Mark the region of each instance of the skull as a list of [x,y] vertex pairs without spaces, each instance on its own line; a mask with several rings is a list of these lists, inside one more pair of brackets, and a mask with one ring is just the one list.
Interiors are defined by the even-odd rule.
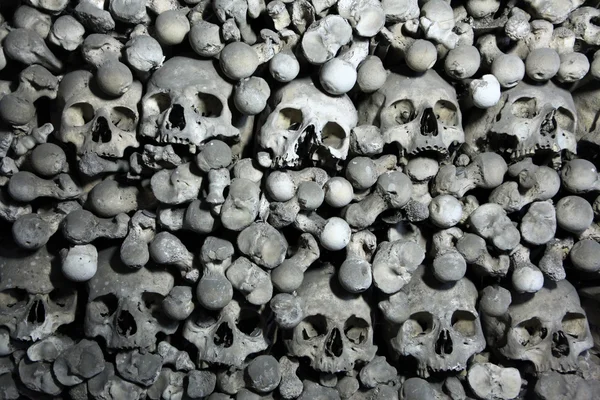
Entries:
[[540,85],[532,85],[522,81],[515,87],[503,93],[501,98],[497,105],[488,109],[473,113],[474,117],[465,128],[467,147],[467,151],[471,152],[498,151],[509,153],[514,161],[533,154],[549,154],[554,157],[564,152],[576,153],[576,137],[577,113],[571,94],[567,91],[554,85],[551,81]]
[[142,348],[152,351],[156,347],[156,333],[172,334],[177,330],[178,323],[167,318],[162,312],[161,302],[174,286],[174,277],[169,273],[162,270],[153,270],[151,265],[135,270],[128,268],[121,262],[118,247],[112,247],[98,252],[98,269],[96,274],[88,283],[89,294],[84,326],[86,336],[92,338],[98,336],[105,338],[107,349],[121,349]]
[[144,136],[153,137],[161,142],[170,143],[178,143],[197,146],[213,138],[239,138],[240,131],[234,124],[232,112],[228,102],[233,90],[232,85],[220,76],[212,61],[181,57],[173,57],[154,73],[148,83],[147,92],[142,101],[142,120],[140,134]]
[[393,348],[402,355],[414,357],[418,363],[418,374],[426,378],[430,372],[447,371],[451,370],[458,371],[465,369],[467,361],[471,356],[482,351],[486,345],[476,307],[478,292],[473,283],[465,277],[454,283],[441,283],[434,278],[432,274],[427,273],[425,266],[420,266],[414,273],[410,282],[399,292],[406,296],[407,302],[397,302],[398,306],[407,306],[409,318],[402,323],[396,336],[391,342]]
[[107,98],[99,89],[91,72],[82,70],[78,70],[65,75],[59,86],[58,97],[58,102],[61,112],[60,129],[57,134],[58,139],[66,143],[73,143],[76,147],[79,156],[91,153],[107,158],[122,158],[126,148],[139,146],[136,136],[136,132],[139,115],[136,107],[142,96],[142,84],[138,81],[134,81],[129,90],[119,98]]
[[264,309],[251,306],[247,303],[233,299],[220,311],[218,315],[214,316],[203,310],[187,320],[183,332],[183,336],[198,348],[198,363],[204,361],[242,368],[247,357],[264,350],[268,347],[267,334],[265,327]]
[[425,74],[417,76],[403,76],[396,73],[389,73],[384,86],[359,105],[359,124],[379,125],[385,142],[389,144],[394,143],[399,147],[401,156],[409,155],[414,156],[423,153],[432,153],[437,158],[445,158],[464,141],[464,133],[462,127],[462,116],[454,88],[442,78],[434,70],[428,70]]
[[62,275],[58,259],[49,253],[45,246],[34,252],[30,252],[20,249],[14,244],[4,244],[0,249],[0,326],[8,328],[11,338],[20,340],[35,341],[51,336],[60,326],[74,322],[77,300],[77,293],[73,287],[69,285]]
[[374,358],[377,348],[373,343],[373,329],[370,306],[363,296],[349,293],[342,289],[334,272],[334,268],[327,264],[325,267],[309,270],[304,276],[303,282],[297,293],[304,303],[304,318],[285,339],[285,344],[290,354],[297,357],[309,357],[311,367],[319,371],[332,373],[352,370],[357,362],[369,362]]
[[537,373],[553,370],[559,372],[569,372],[577,370],[577,359],[580,354],[593,346],[593,340],[585,313],[582,307],[576,289],[566,280],[555,282],[547,279],[545,287],[533,294],[512,293],[512,302],[506,314],[499,317],[484,316],[484,324],[488,344],[499,351],[507,359],[532,362]]
[[579,88],[573,95],[574,100],[578,114],[577,135],[580,157],[592,159],[597,156],[600,145],[600,123],[597,122],[600,115],[598,111],[598,99],[600,95],[600,83],[595,81]]
[[271,159],[271,167],[295,167],[301,164],[306,154],[308,159],[322,164],[345,159],[348,153],[350,132],[357,124],[357,115],[355,107],[347,95],[333,96],[327,94],[318,89],[310,78],[305,78],[292,81],[277,91],[271,99],[273,110],[267,117],[257,136],[258,144],[261,149],[268,153]]

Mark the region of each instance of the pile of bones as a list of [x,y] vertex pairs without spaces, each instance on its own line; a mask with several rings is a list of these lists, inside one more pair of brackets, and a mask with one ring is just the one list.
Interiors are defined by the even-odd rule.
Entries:
[[600,11],[597,1],[571,0],[422,0],[1,0],[0,15],[0,399],[138,400],[373,399],[442,400],[487,399],[594,400],[600,397],[600,156]]

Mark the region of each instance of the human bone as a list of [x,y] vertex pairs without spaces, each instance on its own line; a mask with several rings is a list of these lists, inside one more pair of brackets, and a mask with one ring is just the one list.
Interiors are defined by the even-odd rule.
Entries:
[[263,305],[270,301],[273,295],[273,285],[268,273],[264,271],[245,257],[238,257],[227,269],[226,274],[227,278],[231,283],[233,287],[245,295],[247,301],[252,304],[257,305]]
[[320,249],[313,235],[309,233],[303,233],[299,238],[293,254],[285,260],[271,272],[271,280],[275,288],[280,291],[286,293],[295,291],[301,285],[305,271],[320,257]]
[[190,371],[195,369],[194,363],[192,362],[188,353],[184,351],[179,350],[167,342],[163,341],[158,344],[157,349],[158,354],[162,357],[162,361],[163,365],[168,364],[174,366],[176,370],[181,371]]
[[484,399],[512,399],[517,397],[520,391],[521,385],[521,377],[517,368],[503,368],[490,363],[476,363],[468,371],[468,378],[469,385],[479,398]]
[[55,359],[53,366],[53,371],[58,381],[65,386],[73,386],[83,382],[83,381],[97,375],[103,371],[105,367],[102,352],[97,342],[85,339],[65,350]]
[[127,235],[129,216],[123,213],[119,214],[113,218],[101,218],[97,217],[92,213],[83,209],[79,209],[70,212],[64,219],[62,226],[62,232],[64,237],[71,243],[80,245],[89,243],[99,238],[103,238],[122,239]]
[[400,240],[389,242],[381,242],[379,245],[372,262],[373,276],[374,283],[383,293],[392,294],[402,289],[411,279],[414,272],[425,257],[425,249],[421,247],[416,243],[410,241]]
[[158,354],[146,353],[142,353],[136,349],[134,350],[121,352],[116,356],[115,363],[116,368],[120,376],[131,382],[147,387],[152,385],[159,377],[163,361],[162,357]]
[[150,244],[149,248],[150,256],[156,263],[161,264],[174,265],[180,272],[182,277],[188,281],[195,282],[199,279],[200,273],[198,268],[194,266],[194,256],[176,236],[166,232],[159,232],[154,238]]

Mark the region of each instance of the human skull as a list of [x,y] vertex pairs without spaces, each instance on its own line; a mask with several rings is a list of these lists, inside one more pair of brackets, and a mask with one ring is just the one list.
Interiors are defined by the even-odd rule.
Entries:
[[240,131],[234,124],[234,117],[228,103],[233,91],[232,85],[220,76],[212,61],[195,59],[186,57],[173,57],[166,62],[152,76],[147,85],[147,92],[142,101],[142,118],[140,134],[147,137],[152,137],[163,143],[177,143],[198,146],[213,138],[233,138],[238,141]]
[[163,270],[154,270],[151,265],[138,269],[133,270],[125,266],[120,259],[118,247],[112,247],[98,252],[98,269],[96,274],[88,283],[89,294],[84,326],[86,336],[92,338],[98,336],[105,338],[107,349],[123,349],[140,348],[154,350],[156,343],[156,334],[160,332],[167,334],[175,333],[179,322],[168,319],[162,312],[161,304],[163,300],[174,286],[174,279],[171,274]]
[[593,346],[593,340],[585,312],[581,306],[576,289],[566,280],[555,282],[547,279],[545,287],[533,294],[512,293],[512,302],[506,314],[496,317],[484,315],[484,326],[488,343],[507,359],[527,361],[533,364],[537,373],[553,370],[559,372],[571,372],[577,369],[577,360],[579,355]]
[[233,298],[215,317],[203,309],[187,320],[183,330],[183,336],[198,348],[198,363],[203,361],[222,364],[239,368],[243,367],[244,362],[248,356],[264,350],[268,347],[268,342],[264,312],[264,308],[255,307]]
[[350,138],[350,131],[357,125],[357,115],[355,107],[347,95],[335,96],[329,95],[317,88],[309,77],[292,81],[277,91],[271,98],[272,108],[266,113],[269,113],[257,136],[259,148],[269,154],[272,167],[298,167],[306,158],[318,164],[328,164],[332,161],[344,160],[348,153]]
[[429,70],[422,75],[414,76],[405,76],[394,73],[389,73],[385,84],[376,92],[360,104],[359,109],[359,125],[376,125],[380,127],[385,143],[389,144],[393,143],[399,146],[401,156],[409,155],[414,156],[423,153],[432,153],[437,158],[445,158],[464,142],[464,133],[462,127],[462,116],[454,88],[433,70]]
[[61,272],[58,258],[50,254],[45,246],[33,252],[20,249],[15,245],[5,243],[0,249],[0,326],[5,327],[9,330],[11,338],[20,340],[35,341],[46,338],[54,333],[60,326],[68,324],[74,321],[77,301],[77,293],[73,286],[68,285]]
[[399,293],[406,296],[407,301],[394,303],[401,307],[407,306],[408,310],[403,312],[410,316],[402,323],[396,336],[391,341],[392,347],[401,355],[414,357],[418,363],[418,374],[426,378],[430,372],[447,371],[459,371],[465,369],[467,361],[471,356],[482,351],[486,345],[476,307],[478,292],[474,284],[465,277],[454,283],[442,283],[436,280],[432,274],[427,273],[425,266],[419,266],[413,275],[411,280]]
[[138,147],[139,143],[136,138],[136,133],[139,117],[137,105],[142,95],[142,84],[138,81],[134,81],[129,90],[120,97],[108,98],[101,92],[91,72],[82,70],[78,70],[65,75],[60,84],[57,97],[59,106],[61,110],[60,128],[57,132],[58,139],[66,143],[73,143],[76,147],[79,157],[89,152],[105,158],[122,158],[127,147]]
[[290,355],[298,357],[308,357],[311,367],[319,371],[333,373],[352,370],[356,362],[369,362],[374,358],[377,348],[373,343],[373,327],[371,313],[371,307],[362,295],[348,293],[341,288],[335,275],[333,267],[327,265],[323,267],[309,270],[304,276],[303,282],[296,295],[304,302],[304,319],[295,327],[291,333],[285,336],[285,343]]
[[576,144],[577,112],[571,94],[567,91],[554,85],[551,81],[541,85],[532,85],[521,81],[517,86],[503,93],[501,98],[497,105],[488,109],[473,113],[473,118],[467,125],[465,129],[467,151],[475,153],[489,151],[510,153],[511,159],[516,160],[535,154],[548,153],[554,156],[560,155],[564,152],[576,153]]

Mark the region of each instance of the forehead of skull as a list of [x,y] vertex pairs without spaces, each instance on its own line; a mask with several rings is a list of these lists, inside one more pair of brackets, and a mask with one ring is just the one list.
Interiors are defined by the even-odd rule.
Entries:
[[98,86],[91,72],[83,70],[78,70],[66,74],[61,81],[58,90],[58,98],[62,105],[76,101],[96,101],[116,105],[127,104],[131,105],[134,112],[137,112],[137,103],[141,100],[142,90],[142,84],[138,81],[134,81],[128,91],[120,97],[114,98],[107,97]]
[[232,93],[232,85],[223,78],[219,73],[213,61],[209,60],[201,60],[185,57],[178,56],[170,59],[163,64],[152,76],[148,83],[148,93],[163,89],[182,92],[189,88],[201,90],[227,98]]
[[0,247],[0,290],[13,289],[17,288],[25,290],[29,293],[36,294],[44,294],[49,293],[64,281],[57,258],[54,255],[50,254],[45,246],[35,251],[27,251],[19,248],[13,243],[3,243]]
[[131,269],[123,264],[120,257],[119,247],[111,247],[98,252],[98,266],[97,273],[88,283],[90,301],[100,296],[111,293],[120,298],[127,297],[135,297],[140,295],[145,292],[152,293],[156,293],[166,296],[174,285],[174,277],[168,272],[163,269],[157,268],[153,265],[149,264],[139,269]]
[[474,284],[468,279],[464,277],[457,282],[443,283],[437,280],[429,270],[422,264],[415,270],[410,281],[402,290],[408,297],[408,306],[412,312],[419,311],[430,311],[433,313],[441,314],[446,311],[451,312],[459,309],[470,311],[475,313],[478,296],[478,291]]
[[548,321],[557,320],[561,320],[567,312],[585,314],[580,304],[579,296],[574,286],[566,280],[562,280],[557,282],[548,281],[543,288],[537,292],[532,294],[512,294],[512,301],[508,311],[513,325],[517,324],[534,316]]
[[437,100],[445,100],[457,103],[456,93],[453,87],[443,79],[433,70],[429,70],[425,73],[418,76],[406,76],[395,73],[389,73],[386,81],[382,88],[378,90],[377,95],[384,95],[385,101],[384,106],[389,106],[399,100],[408,99],[414,102],[434,105]]
[[344,320],[353,315],[364,318],[367,322],[371,320],[370,314],[371,310],[370,306],[362,295],[350,294],[341,287],[338,281],[338,278],[333,267],[329,265],[309,269],[305,274],[303,282],[301,286],[297,291],[297,295],[303,300],[304,304],[303,310],[306,315],[311,315],[320,314],[335,320]]
[[576,119],[576,110],[574,102],[570,92],[557,86],[551,81],[549,81],[543,84],[533,85],[521,80],[517,85],[504,93],[504,96],[507,96],[508,103],[511,104],[515,101],[525,98],[528,99],[537,99],[536,106],[539,109],[548,104],[555,108],[562,107],[571,112]]

